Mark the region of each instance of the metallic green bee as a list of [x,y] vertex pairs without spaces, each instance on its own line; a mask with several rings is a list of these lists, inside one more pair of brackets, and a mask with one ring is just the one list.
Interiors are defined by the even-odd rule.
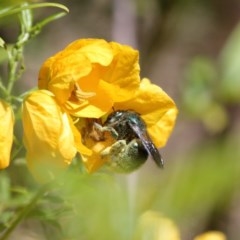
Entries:
[[163,168],[163,161],[161,155],[152,141],[147,131],[145,123],[138,113],[131,110],[119,110],[111,113],[106,120],[103,125],[95,124],[96,128],[102,132],[108,131],[117,140],[114,144],[108,147],[103,151],[101,152],[101,156],[107,160],[108,164],[114,171],[121,172],[130,172],[136,169],[142,165],[147,159],[149,155],[155,162],[159,167]]

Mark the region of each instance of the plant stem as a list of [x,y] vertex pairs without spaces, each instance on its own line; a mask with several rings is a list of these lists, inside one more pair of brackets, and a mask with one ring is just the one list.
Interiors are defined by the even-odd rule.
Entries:
[[32,209],[36,204],[39,199],[49,190],[49,184],[46,184],[41,187],[40,187],[38,191],[26,207],[22,209],[18,215],[1,237],[0,240],[6,240],[8,237],[18,225],[27,215]]
[[9,77],[7,89],[8,96],[11,96],[11,92],[15,82],[17,78],[17,72],[19,64],[18,60],[17,60],[20,55],[18,50],[16,50],[15,45],[13,48],[8,51],[9,65]]

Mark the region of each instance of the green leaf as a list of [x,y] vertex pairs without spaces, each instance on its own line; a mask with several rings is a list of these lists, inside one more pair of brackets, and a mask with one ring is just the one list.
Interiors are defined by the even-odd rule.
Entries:
[[221,79],[220,86],[221,96],[228,102],[239,102],[240,100],[240,43],[240,22],[230,36],[226,44],[221,53],[220,58],[220,63]]
[[10,181],[9,177],[6,173],[6,172],[2,171],[4,172],[1,172],[0,177],[0,203],[7,203],[5,202],[9,201],[10,197]]
[[215,86],[217,75],[215,67],[213,63],[210,59],[203,57],[195,57],[191,62],[186,70],[185,75],[185,83],[183,89],[183,106],[185,111],[190,115],[198,118],[202,118],[208,109],[210,105],[214,102],[214,96]]
[[0,18],[3,17],[5,17],[10,15],[19,13],[23,11],[23,10],[27,10],[36,8],[49,7],[55,7],[64,10],[65,12],[69,12],[68,8],[65,6],[61,4],[55,3],[51,3],[45,2],[47,3],[42,3],[30,4],[18,6],[13,6],[5,8],[0,11]]
[[0,36],[0,47],[4,48],[5,44],[5,42]]

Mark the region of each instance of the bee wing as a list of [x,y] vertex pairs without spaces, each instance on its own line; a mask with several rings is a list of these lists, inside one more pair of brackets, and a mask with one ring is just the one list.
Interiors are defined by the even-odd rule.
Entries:
[[146,130],[137,125],[132,122],[129,122],[129,124],[132,129],[137,135],[141,141],[144,147],[148,153],[159,167],[163,168],[164,163],[162,158],[158,150],[154,144],[152,143],[151,139]]

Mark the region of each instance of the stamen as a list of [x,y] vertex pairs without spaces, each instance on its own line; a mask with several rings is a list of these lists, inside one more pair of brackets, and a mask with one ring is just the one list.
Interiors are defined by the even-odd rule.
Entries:
[[77,99],[81,101],[81,99],[84,99],[92,97],[96,95],[96,93],[92,92],[87,92],[83,91],[77,83],[74,85],[74,89],[73,93]]

